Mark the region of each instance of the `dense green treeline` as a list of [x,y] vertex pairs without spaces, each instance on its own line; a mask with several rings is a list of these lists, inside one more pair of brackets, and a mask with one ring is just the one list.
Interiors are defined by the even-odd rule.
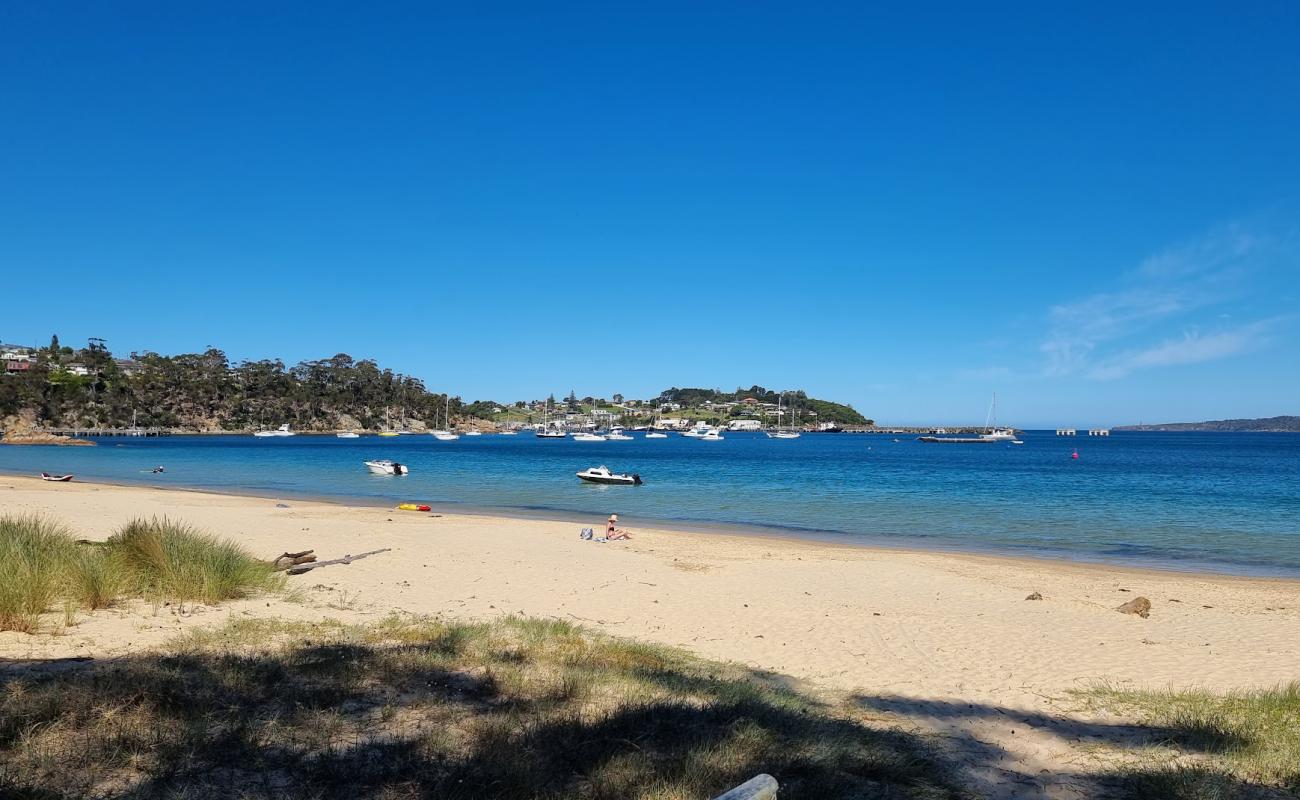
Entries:
[[[165,356],[154,353],[133,354],[127,364],[115,359],[102,342],[94,341],[81,350],[58,346],[57,337],[50,346],[36,351],[28,369],[0,378],[0,418],[28,411],[42,427],[129,427],[133,421],[141,427],[157,426],[203,430],[240,430],[289,424],[299,430],[331,430],[343,427],[383,428],[387,411],[394,427],[408,420],[430,424],[442,419],[446,396],[429,392],[420,380],[381,368],[372,360],[355,360],[346,353],[289,367],[279,360],[244,361],[232,364],[221,350],[211,348],[202,353]],[[453,419],[462,413],[462,401],[451,397],[449,410]]]

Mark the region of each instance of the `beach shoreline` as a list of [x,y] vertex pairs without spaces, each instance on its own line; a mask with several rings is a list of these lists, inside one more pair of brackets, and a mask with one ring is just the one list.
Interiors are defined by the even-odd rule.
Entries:
[[[1300,583],[1300,574],[1284,569],[1272,570],[1251,565],[1189,559],[1178,560],[1127,556],[1106,557],[1096,554],[1044,547],[1020,548],[1004,544],[958,543],[946,538],[892,537],[823,529],[655,517],[637,520],[638,529],[671,534],[694,534],[799,543],[916,555],[935,554],[999,561],[1020,561],[1102,570],[1164,573],[1188,576],[1205,576]],[[267,500],[287,500],[345,507],[388,508],[413,500],[382,499],[372,496],[349,497],[266,490],[251,487],[227,490],[216,487],[169,486],[137,481],[93,477],[75,479],[78,484]],[[565,522],[590,516],[576,510],[511,506],[480,506],[442,501],[418,501],[431,507],[432,512],[443,516],[517,520],[521,522]],[[0,469],[0,480],[14,480],[39,484],[41,480],[28,474]]]

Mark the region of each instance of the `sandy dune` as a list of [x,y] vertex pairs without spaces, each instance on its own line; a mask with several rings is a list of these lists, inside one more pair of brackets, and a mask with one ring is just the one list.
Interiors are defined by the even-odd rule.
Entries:
[[[942,731],[978,771],[971,778],[1005,796],[1075,796],[1076,744],[1124,734],[1121,725],[1070,714],[1067,690],[1102,680],[1124,685],[1232,688],[1268,685],[1300,678],[1300,583],[965,555],[842,547],[804,541],[654,530],[623,517],[635,540],[604,544],[579,540],[581,526],[600,527],[600,520],[529,521],[481,516],[444,516],[288,500],[278,509],[276,500],[0,477],[0,511],[43,512],[61,519],[87,538],[102,538],[136,514],[175,516],[236,540],[261,557],[313,547],[322,559],[388,547],[392,551],[291,578],[307,601],[255,600],[212,609],[132,608],[96,613],[57,638],[0,633],[0,657],[21,658],[112,654],[147,646],[188,625],[217,623],[234,614],[362,619],[399,611],[482,618],[514,613],[571,619],[614,634],[682,646],[707,657],[733,660],[861,695],[861,702],[914,729]],[[1153,609],[1149,620],[1117,613],[1113,608],[1139,594],[1151,598]]]

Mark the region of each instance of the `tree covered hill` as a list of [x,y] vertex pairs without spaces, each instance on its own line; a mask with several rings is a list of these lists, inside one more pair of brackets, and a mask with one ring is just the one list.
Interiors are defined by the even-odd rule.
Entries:
[[1213,432],[1300,432],[1300,416],[1278,416],[1269,418],[1217,420],[1201,422],[1150,424],[1116,427],[1115,430],[1134,431],[1190,431]]
[[[842,425],[869,425],[873,423],[849,405],[811,398],[803,391],[781,393],[754,384],[749,389],[739,388],[732,392],[725,392],[714,389],[688,388],[670,388],[661,393],[658,401],[666,403],[676,403],[688,408],[708,403],[742,402],[749,397],[763,403],[777,404],[779,396],[783,405],[792,409],[805,421],[832,422]],[[743,413],[743,409],[736,409],[736,413]]]
[[[167,356],[152,352],[132,353],[129,359],[115,358],[102,340],[92,340],[82,349],[61,346],[55,336],[49,345],[22,357],[31,359],[0,377],[0,420],[19,418],[40,428],[89,428],[160,427],[199,431],[240,431],[289,424],[296,430],[314,431],[408,425],[415,429],[442,426],[444,411],[449,406],[451,421],[468,418],[491,419],[499,409],[497,403],[483,399],[470,403],[429,390],[420,380],[344,354],[289,366],[279,360],[231,362],[223,351],[211,347],[203,352]],[[732,417],[752,412],[746,398],[775,405],[779,393],[757,386],[732,392],[704,389],[668,389],[657,400],[690,407],[735,402]],[[832,422],[843,425],[871,424],[850,406],[812,398],[800,391],[785,393],[783,403],[794,410],[803,422]],[[511,404],[523,410],[525,402]]]
[[[385,424],[385,411],[391,411],[393,425],[402,424],[402,414],[418,425],[442,417],[446,395],[429,392],[420,380],[381,368],[372,360],[355,360],[346,353],[289,367],[278,359],[231,363],[223,351],[211,348],[202,353],[165,356],[150,352],[118,360],[97,339],[81,350],[59,346],[56,336],[50,346],[34,352],[29,368],[0,377],[0,418],[25,413],[41,427],[129,427],[134,419],[142,427],[169,427],[203,431],[244,430],[287,423],[300,430],[330,430],[355,427],[376,428]],[[463,403],[457,398],[449,398],[452,418],[461,413]]]

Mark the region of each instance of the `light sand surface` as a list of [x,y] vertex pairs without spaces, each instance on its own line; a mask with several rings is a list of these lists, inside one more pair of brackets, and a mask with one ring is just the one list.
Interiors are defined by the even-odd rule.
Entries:
[[[1039,560],[847,547],[787,539],[645,529],[625,515],[620,524],[634,532],[632,542],[597,543],[578,539],[580,527],[604,528],[600,518],[547,521],[428,514],[310,502],[260,498],[0,477],[0,512],[39,512],[64,521],[85,538],[101,539],[135,515],[168,515],[231,538],[262,558],[311,547],[323,560],[383,548],[392,549],[345,566],[328,566],[288,580],[305,593],[305,601],[261,598],[206,609],[135,607],[97,612],[57,637],[0,633],[0,657],[111,656],[159,642],[177,630],[245,615],[365,620],[400,611],[471,619],[517,614],[569,619],[608,633],[684,647],[698,654],[788,674],[813,685],[852,691],[885,719],[921,730],[942,732],[981,786],[1003,796],[1076,796],[1082,791],[1073,779],[1088,744],[1123,738],[1123,725],[1074,713],[1068,690],[1103,681],[1125,686],[1236,688],[1267,686],[1300,678],[1300,582],[1140,570]],[[1116,612],[1114,607],[1141,594],[1154,604],[1149,620]]]

